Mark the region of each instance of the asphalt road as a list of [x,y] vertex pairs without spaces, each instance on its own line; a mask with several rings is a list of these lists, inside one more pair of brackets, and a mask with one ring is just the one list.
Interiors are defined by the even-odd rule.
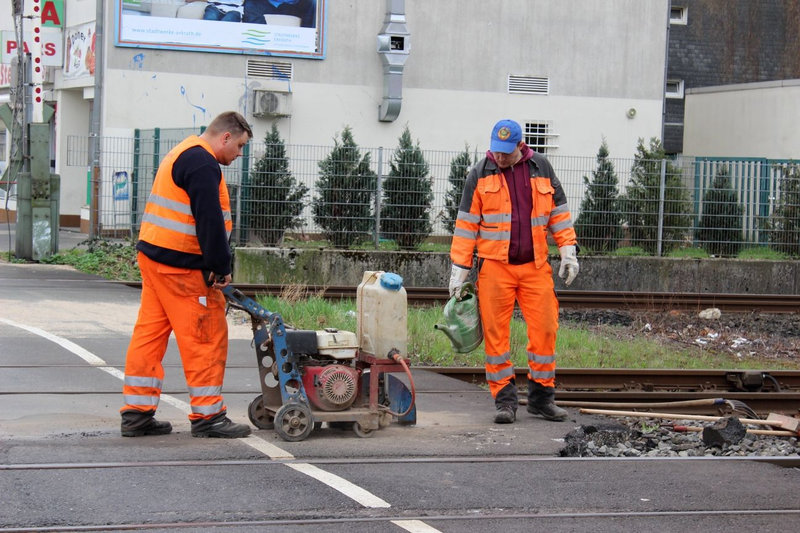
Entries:
[[[235,440],[193,439],[189,432],[186,391],[176,347],[171,343],[165,361],[167,374],[158,418],[171,420],[175,428],[171,435],[130,439],[119,436],[123,358],[138,309],[138,290],[77,273],[68,267],[0,263],[0,531],[171,531],[175,529],[198,531],[336,532],[387,531],[439,532],[518,531],[665,531],[796,530],[800,525],[800,470],[743,460],[558,459],[563,437],[577,425],[595,420],[572,410],[569,422],[548,422],[521,412],[518,423],[501,427],[491,423],[493,407],[486,390],[425,372],[416,372],[418,420],[414,427],[389,426],[369,438],[358,438],[351,432],[322,427],[302,442],[284,442],[272,431],[256,430],[250,438]],[[249,325],[231,319],[229,360],[224,392],[230,415],[236,422],[247,422],[247,406],[260,391]]]

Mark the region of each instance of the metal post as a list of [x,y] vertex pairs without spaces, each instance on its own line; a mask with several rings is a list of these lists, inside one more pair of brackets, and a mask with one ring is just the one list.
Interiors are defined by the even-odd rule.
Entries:
[[243,189],[245,185],[250,180],[249,173],[250,161],[251,157],[250,150],[250,142],[243,147],[243,154],[240,162],[241,168],[240,180],[237,189],[237,195],[235,209],[233,235],[233,242],[239,245],[245,244],[243,229],[245,221],[249,223],[249,219],[244,219],[242,206],[243,198]]
[[658,226],[657,237],[657,250],[656,254],[659,258],[662,254],[663,229],[664,223],[665,200],[666,178],[666,172],[667,160],[662,158],[661,163],[660,181],[659,204]]
[[134,129],[134,141],[133,168],[131,180],[131,236],[138,232],[139,216],[138,212],[139,198],[139,181],[142,177],[141,164],[141,129]]
[[378,150],[377,173],[377,179],[375,201],[375,217],[374,240],[374,245],[376,250],[379,249],[380,231],[380,225],[381,219],[380,215],[381,207],[383,168],[383,148],[379,146]]
[[89,233],[90,240],[99,236],[99,196],[101,176],[101,154],[100,141],[102,133],[102,102],[104,59],[104,0],[96,0],[95,43],[95,57],[94,90],[91,114],[91,125],[89,135],[89,158],[91,174],[90,228]]

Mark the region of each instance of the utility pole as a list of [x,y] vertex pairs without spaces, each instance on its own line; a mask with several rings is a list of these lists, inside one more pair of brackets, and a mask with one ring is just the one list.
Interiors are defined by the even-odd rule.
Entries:
[[[41,17],[43,0],[13,0],[13,10],[18,50],[13,108],[6,104],[0,107],[0,118],[11,132],[13,152],[7,174],[9,186],[15,181],[17,188],[16,232],[15,255],[20,259],[37,260],[48,257],[58,251],[60,177],[50,173],[50,129],[49,122],[54,112],[53,108],[44,103],[43,85],[45,68],[42,62],[42,46]],[[31,24],[31,38],[28,52],[24,51],[25,36],[23,30],[26,20]]]
[[101,137],[102,99],[104,64],[104,0],[96,0],[95,44],[95,57],[94,90],[91,113],[91,123],[89,135],[89,164],[91,180],[90,218],[89,239],[100,237],[99,206],[99,198],[101,178],[101,147],[100,143]]

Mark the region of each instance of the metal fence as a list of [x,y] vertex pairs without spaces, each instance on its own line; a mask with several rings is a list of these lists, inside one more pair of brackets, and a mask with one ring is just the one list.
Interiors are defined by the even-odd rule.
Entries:
[[[564,188],[582,247],[600,253],[628,246],[639,247],[657,256],[679,247],[701,247],[716,255],[735,255],[742,247],[777,244],[786,253],[800,256],[800,173],[796,164],[788,160],[691,158],[649,160],[553,155],[547,156]],[[265,228],[278,228],[277,236],[314,240],[331,231],[353,231],[366,246],[381,246],[392,238],[400,241],[398,231],[422,231],[411,242],[449,238],[456,210],[453,198],[459,198],[464,174],[454,171],[465,158],[471,165],[483,156],[483,151],[420,151],[426,171],[423,178],[396,176],[392,169],[403,155],[401,148],[353,148],[346,161],[331,160],[335,146],[285,145],[283,173],[298,187],[308,188],[285,235],[283,229],[287,224],[287,187],[259,180],[257,168],[283,168],[280,161],[264,160],[269,147],[263,143],[250,142],[244,156],[223,170],[231,195],[234,220],[234,243],[239,246],[264,245]],[[99,193],[96,217],[99,234],[128,232],[135,237],[159,161],[186,133],[161,136],[150,133],[130,138],[102,138]],[[330,210],[326,218],[315,213],[331,194],[321,186],[322,161],[328,161],[328,172],[342,162],[343,172],[366,172],[372,176],[365,181],[352,174],[338,176],[340,184],[358,183],[362,190],[352,190],[333,201],[347,204],[348,209]],[[88,141],[81,137],[69,137],[67,165],[86,167]],[[338,217],[338,229],[328,230],[331,216]],[[418,221],[426,217],[428,225],[397,223]],[[420,193],[420,180],[429,193]]]

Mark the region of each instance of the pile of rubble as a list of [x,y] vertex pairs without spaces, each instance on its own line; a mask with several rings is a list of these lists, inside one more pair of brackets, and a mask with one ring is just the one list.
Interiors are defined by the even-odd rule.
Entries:
[[707,422],[701,425],[691,420],[676,420],[665,424],[663,420],[644,418],[623,418],[618,422],[599,423],[594,425],[583,425],[570,432],[565,439],[565,446],[560,452],[561,457],[687,457],[710,456],[770,456],[777,457],[800,456],[800,438],[793,436],[760,435],[747,428],[737,417],[730,416],[711,423]]

